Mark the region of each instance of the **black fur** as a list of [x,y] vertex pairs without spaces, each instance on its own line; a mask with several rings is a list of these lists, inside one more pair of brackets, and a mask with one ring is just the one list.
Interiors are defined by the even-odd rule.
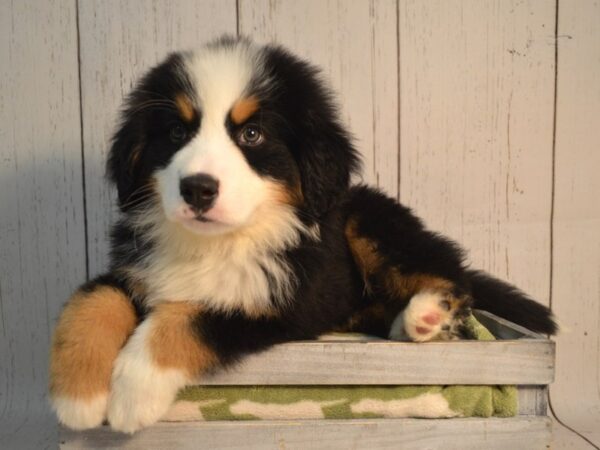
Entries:
[[[351,253],[345,232],[349,220],[356,220],[358,233],[373,242],[386,267],[394,267],[403,275],[425,274],[448,280],[456,297],[472,297],[475,307],[485,309],[533,330],[552,334],[557,330],[550,311],[510,285],[480,272],[467,270],[462,249],[454,242],[424,228],[423,223],[408,209],[375,189],[364,186],[349,187],[350,175],[359,168],[359,160],[348,133],[340,124],[330,93],[319,80],[316,69],[280,48],[269,47],[263,50],[265,75],[272,81],[266,88],[256,80],[254,94],[260,98],[260,109],[248,120],[260,124],[269,139],[259,151],[240,145],[240,150],[257,174],[278,180],[292,191],[300,183],[301,199],[293,206],[304,223],[320,229],[320,239],[316,241],[305,236],[299,244],[276,256],[288,262],[298,281],[290,302],[273,303],[273,314],[256,318],[239,311],[229,312],[207,311],[192,320],[198,336],[216,352],[222,364],[227,364],[248,353],[262,350],[278,342],[313,338],[325,332],[344,327],[352,316],[378,303],[384,304],[388,315],[377,323],[366,319],[365,330],[385,335],[380,325],[387,326],[410,299],[386,292],[384,273],[376,274],[368,287]],[[151,251],[156,243],[142,230],[131,224],[130,214],[150,201],[144,191],[153,172],[169,163],[172,157],[201,128],[202,114],[199,110],[193,121],[185,124],[187,137],[177,144],[168,139],[169,126],[174,122],[180,123],[176,109],[169,103],[180,90],[195,96],[191,82],[182,69],[182,56],[175,54],[144,78],[130,97],[112,147],[108,163],[109,178],[117,185],[123,218],[113,228],[110,284],[116,283],[132,295],[142,316],[147,310],[127,271]],[[241,128],[229,120],[225,125],[234,140]],[[139,163],[131,165],[133,149],[140,151]],[[235,39],[214,45],[236,45]]]
[[470,284],[472,295],[476,300],[476,307],[510,320],[531,330],[546,334],[555,334],[558,330],[556,323],[549,317],[547,308],[533,300],[526,294],[514,286],[493,277],[481,271],[469,270],[467,274]]

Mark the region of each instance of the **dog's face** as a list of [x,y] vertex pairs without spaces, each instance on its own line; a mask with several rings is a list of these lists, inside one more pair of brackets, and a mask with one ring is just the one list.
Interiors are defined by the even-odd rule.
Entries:
[[108,167],[110,177],[117,184],[121,209],[127,211],[153,203],[154,207],[160,206],[165,218],[199,234],[222,234],[241,229],[280,209],[292,209],[309,222],[323,214],[347,187],[350,173],[357,165],[357,158],[346,133],[339,124],[328,93],[320,84],[312,67],[278,48],[256,46],[245,40],[226,39],[207,46],[196,52],[175,54],[149,72],[130,96],[111,150]]

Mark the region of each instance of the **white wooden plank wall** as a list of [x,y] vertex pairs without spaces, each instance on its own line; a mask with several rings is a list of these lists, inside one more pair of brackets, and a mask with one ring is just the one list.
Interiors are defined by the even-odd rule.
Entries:
[[48,412],[45,399],[49,337],[60,307],[75,285],[85,278],[85,245],[82,183],[77,50],[76,11],[74,2],[54,1],[38,2],[33,1],[0,2],[0,354],[0,447],[11,448],[5,432],[21,428],[28,439],[22,443],[30,448],[43,448],[45,439],[56,435],[50,427],[41,427],[33,434],[29,425],[36,426]]
[[555,182],[553,244],[552,307],[569,331],[557,337],[557,358],[558,370],[555,383],[551,388],[551,401],[557,416],[583,433],[596,444],[600,445],[600,202],[600,179],[598,172],[600,165],[600,1],[586,1],[568,2],[564,1],[560,3],[558,27],[558,54],[555,167]]
[[[0,217],[0,420],[42,412],[48,341],[60,304],[80,282],[103,271],[107,262],[107,230],[115,216],[114,193],[103,183],[104,162],[122,98],[142,72],[173,50],[190,47],[223,33],[242,33],[263,42],[276,41],[318,64],[339,95],[342,117],[354,133],[364,160],[363,181],[375,184],[417,210],[429,225],[465,243],[474,264],[521,286],[542,302],[551,305],[570,332],[559,336],[557,381],[550,392],[557,417],[600,444],[596,426],[600,421],[600,307],[600,232],[599,183],[595,172],[600,165],[600,8],[598,0],[359,0],[169,0],[56,0],[45,2],[0,0],[0,199],[3,213]],[[584,443],[571,435],[571,442]]]
[[400,99],[401,171],[400,198],[420,214],[432,228],[442,230],[465,245],[475,266],[483,268],[502,278],[511,280],[544,303],[548,303],[550,256],[549,231],[552,177],[552,142],[554,79],[554,1],[515,1],[447,0],[429,1],[411,0],[401,2],[399,13],[401,94]]

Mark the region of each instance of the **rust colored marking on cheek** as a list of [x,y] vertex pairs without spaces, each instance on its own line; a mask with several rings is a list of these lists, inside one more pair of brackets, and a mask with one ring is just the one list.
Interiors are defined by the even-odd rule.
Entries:
[[283,204],[294,206],[300,206],[303,202],[303,194],[301,188],[299,184],[290,185],[278,182],[271,182],[270,186],[274,200],[278,203]]
[[137,320],[133,305],[123,292],[111,286],[99,286],[90,292],[79,291],[73,295],[62,312],[53,337],[50,362],[50,391],[53,396],[64,396],[77,399],[91,399],[100,394],[108,393],[113,364],[119,351],[135,328]]
[[202,342],[201,337],[194,332],[192,325],[194,318],[201,313],[201,308],[197,305],[185,302],[169,302],[158,305],[152,313],[153,328],[149,340],[149,346],[153,359],[158,366],[165,368],[175,368],[184,370],[189,376],[194,377],[217,362],[217,358],[214,352]]
[[230,115],[231,119],[234,123],[238,125],[244,122],[253,114],[258,110],[259,106],[258,100],[255,96],[252,96],[240,99],[234,104],[231,110]]
[[182,93],[181,93],[176,96],[175,101],[176,104],[181,117],[187,122],[192,122],[195,116],[195,111],[192,102],[188,96]]

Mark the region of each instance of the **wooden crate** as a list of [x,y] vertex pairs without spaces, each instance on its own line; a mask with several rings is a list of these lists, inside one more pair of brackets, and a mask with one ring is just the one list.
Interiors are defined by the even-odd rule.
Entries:
[[551,423],[547,415],[547,385],[553,381],[555,348],[553,341],[485,312],[476,312],[478,319],[500,339],[496,341],[463,341],[416,344],[374,340],[357,341],[335,340],[288,343],[249,357],[236,367],[202,380],[202,384],[223,385],[377,385],[461,384],[478,385],[517,384],[519,394],[519,415],[511,418],[409,419],[382,419],[208,422],[161,423],[130,436],[112,432],[107,426],[80,433],[61,428],[60,449],[89,448],[176,449],[232,449],[237,448],[312,449],[389,448],[418,449],[540,449],[549,447],[551,439]]

